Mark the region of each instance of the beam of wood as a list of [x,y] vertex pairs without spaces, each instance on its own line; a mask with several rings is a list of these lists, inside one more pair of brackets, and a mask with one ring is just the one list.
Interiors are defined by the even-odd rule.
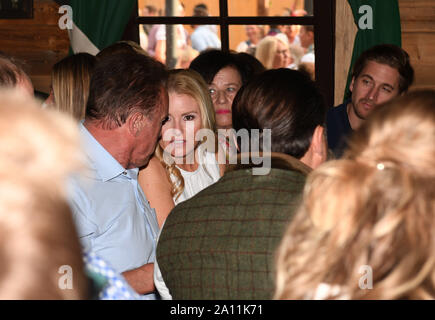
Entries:
[[357,32],[357,28],[355,24],[351,8],[347,1],[341,0],[336,2],[336,28],[335,41],[336,45],[335,52],[335,105],[336,106],[342,103],[345,88],[347,79],[348,71],[351,61],[355,37]]

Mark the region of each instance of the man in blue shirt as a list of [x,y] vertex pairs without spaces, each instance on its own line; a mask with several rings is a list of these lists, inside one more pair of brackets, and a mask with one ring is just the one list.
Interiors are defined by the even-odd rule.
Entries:
[[71,206],[81,242],[85,249],[92,251],[112,265],[116,271],[122,274],[130,285],[140,294],[147,294],[148,299],[155,299],[153,277],[156,240],[159,229],[155,213],[150,206],[137,182],[138,168],[147,165],[155,149],[163,123],[168,115],[168,97],[166,89],[167,71],[162,64],[145,55],[128,53],[110,56],[99,60],[92,75],[85,119],[79,125],[90,170],[82,177],[75,179],[71,185]]
[[389,101],[397,96],[406,92],[413,81],[414,73],[409,56],[402,48],[389,44],[382,44],[373,47],[363,52],[357,60],[354,66],[352,76],[352,80],[349,88],[352,94],[350,100],[339,106],[329,109],[327,116],[327,131],[328,145],[337,158],[341,157],[347,145],[347,140],[353,131],[359,128],[373,109],[382,104]]
[[[191,38],[192,48],[200,52],[210,48],[217,49],[221,49],[221,42],[212,26],[208,25],[204,25],[200,26],[196,25],[192,27],[194,30],[190,38]],[[193,15],[195,17],[204,17],[208,16],[208,11],[207,7],[203,4],[199,4],[194,8]]]

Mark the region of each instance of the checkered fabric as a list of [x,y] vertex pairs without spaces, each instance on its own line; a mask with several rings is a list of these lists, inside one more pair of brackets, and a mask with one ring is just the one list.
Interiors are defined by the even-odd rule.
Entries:
[[274,287],[273,273],[274,267],[274,255],[287,225],[300,201],[306,175],[296,170],[272,168],[268,175],[254,176],[251,169],[241,169],[228,172],[216,183],[205,189],[192,198],[176,206],[167,219],[161,233],[157,249],[157,259],[165,283],[169,289],[173,299],[237,299],[244,300],[272,298]]
[[105,261],[92,252],[88,252],[84,254],[84,261],[86,270],[93,280],[97,282],[102,287],[98,295],[98,300],[144,300],[144,297],[136,293],[125,280],[122,275],[118,273]]

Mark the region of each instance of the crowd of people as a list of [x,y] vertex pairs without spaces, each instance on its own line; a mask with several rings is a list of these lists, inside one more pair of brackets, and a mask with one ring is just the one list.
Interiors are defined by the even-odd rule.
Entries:
[[[186,68],[170,69],[135,43],[118,42],[100,51],[97,56],[81,53],[62,59],[53,67],[51,93],[44,103],[35,102],[30,78],[14,58],[2,53],[0,57],[0,211],[0,235],[4,241],[0,254],[0,297],[12,299],[240,299],[435,299],[435,90],[408,91],[415,77],[409,56],[401,47],[383,44],[370,48],[360,56],[353,69],[349,99],[339,107],[327,106],[311,75],[288,66],[289,61],[268,55],[261,43],[267,43],[285,58],[286,42],[278,33],[246,46],[246,50],[256,48],[256,55],[209,49],[202,51]],[[297,36],[302,44],[310,28],[302,27]],[[69,281],[68,266],[75,274]],[[367,271],[362,280],[361,270]]]
[[[314,35],[314,27],[310,25],[306,26],[294,25],[272,25],[268,26],[254,25],[245,25],[246,39],[238,44],[233,51],[247,53],[257,58],[267,69],[286,68],[308,72],[314,80],[315,74]],[[193,31],[190,35],[183,25],[177,24],[174,30],[174,41],[176,49],[176,68],[188,68],[192,60],[200,53],[208,49],[221,49],[221,43],[215,26],[210,25],[192,26]],[[141,44],[145,51],[162,63],[166,64],[166,25],[142,25],[140,30]],[[210,16],[207,5],[200,3],[193,8],[192,17],[203,17]],[[141,16],[155,16],[159,15],[157,8],[152,5],[146,5],[141,12]],[[292,10],[287,8],[282,15],[302,16],[308,14],[303,10]],[[179,16],[185,16],[185,11],[184,5],[178,1],[174,15]]]

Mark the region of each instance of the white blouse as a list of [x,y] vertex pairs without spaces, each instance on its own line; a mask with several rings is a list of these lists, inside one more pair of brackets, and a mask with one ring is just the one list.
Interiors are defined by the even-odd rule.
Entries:
[[[215,154],[205,151],[201,144],[197,149],[199,164],[198,169],[192,172],[184,170],[178,167],[182,176],[184,180],[184,187],[183,191],[176,200],[176,197],[173,198],[175,205],[192,197],[199,192],[220,179],[220,172],[218,163]],[[176,181],[174,176],[171,176],[172,181],[175,183]]]

